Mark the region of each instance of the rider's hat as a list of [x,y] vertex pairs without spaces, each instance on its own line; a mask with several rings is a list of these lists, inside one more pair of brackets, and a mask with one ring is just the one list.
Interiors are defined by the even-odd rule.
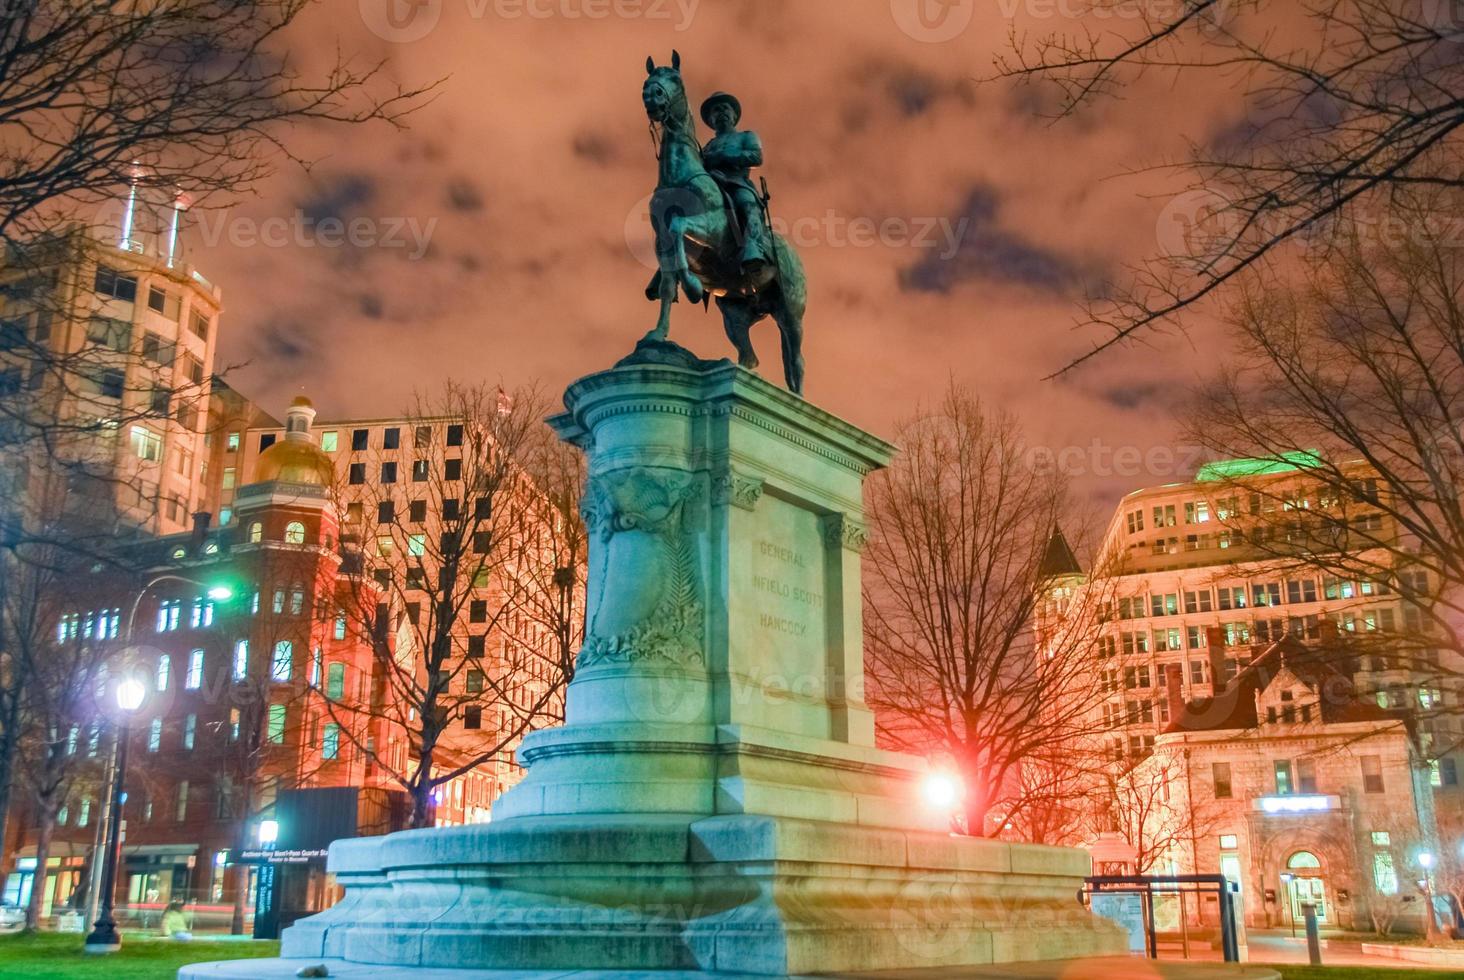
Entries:
[[711,126],[710,111],[716,105],[723,103],[730,105],[735,117],[734,121],[740,121],[742,112],[739,100],[734,96],[725,92],[715,92],[702,103],[700,110],[700,117],[706,125]]

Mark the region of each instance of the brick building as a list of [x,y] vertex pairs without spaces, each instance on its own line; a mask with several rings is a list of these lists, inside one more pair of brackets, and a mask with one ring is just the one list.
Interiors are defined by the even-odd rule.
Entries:
[[1423,894],[1417,883],[1426,872],[1418,856],[1439,853],[1430,765],[1409,711],[1381,707],[1354,688],[1354,663],[1331,641],[1308,645],[1289,635],[1263,648],[1234,678],[1221,681],[1213,695],[1185,701],[1175,676],[1167,682],[1171,720],[1135,774],[1162,786],[1167,806],[1150,815],[1153,821],[1183,820],[1170,845],[1169,866],[1180,873],[1221,873],[1240,884],[1245,921],[1249,927],[1286,926],[1303,918],[1302,903],[1315,903],[1322,926],[1371,932],[1381,919],[1414,931],[1422,931]]

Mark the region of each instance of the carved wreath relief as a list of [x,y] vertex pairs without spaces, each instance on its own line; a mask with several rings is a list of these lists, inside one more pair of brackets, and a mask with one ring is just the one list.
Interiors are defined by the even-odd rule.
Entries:
[[695,499],[701,483],[692,475],[681,471],[648,467],[635,467],[598,475],[589,482],[580,510],[595,541],[597,557],[591,570],[590,621],[578,666],[656,661],[685,666],[703,663],[703,611],[696,548],[685,510]]

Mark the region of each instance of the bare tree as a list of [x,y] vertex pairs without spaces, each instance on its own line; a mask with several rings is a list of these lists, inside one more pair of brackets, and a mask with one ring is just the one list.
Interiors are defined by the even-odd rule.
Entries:
[[[1187,426],[1193,439],[1224,457],[1253,457],[1290,467],[1290,472],[1260,480],[1239,472],[1215,493],[1232,498],[1223,519],[1239,547],[1231,553],[1269,559],[1280,576],[1321,575],[1323,598],[1337,602],[1347,654],[1374,670],[1408,670],[1417,678],[1458,679],[1464,643],[1459,631],[1464,601],[1464,522],[1458,488],[1464,480],[1464,254],[1435,239],[1369,239],[1354,233],[1283,275],[1254,274],[1239,284],[1228,310],[1234,330],[1233,358],[1216,381],[1201,392]],[[1417,707],[1423,715],[1438,714],[1442,699],[1425,696]]]
[[[100,771],[108,747],[104,735],[108,657],[120,625],[120,609],[94,608],[86,612],[62,612],[62,594],[73,602],[85,592],[78,584],[75,565],[68,554],[53,551],[45,560],[30,548],[26,563],[10,571],[5,589],[6,617],[10,622],[12,644],[7,653],[14,672],[28,681],[12,695],[19,698],[13,777],[25,785],[36,835],[36,879],[26,911],[26,929],[38,929],[46,891],[47,862],[59,815],[73,797],[84,791],[97,800],[96,815],[101,816]],[[70,582],[63,593],[61,582]]]
[[[419,396],[410,417],[414,443],[411,456],[385,453],[349,479],[362,479],[339,489],[348,530],[359,527],[363,569],[346,615],[374,643],[381,688],[369,709],[390,731],[386,744],[357,743],[412,799],[411,827],[431,825],[435,788],[509,752],[525,732],[561,717],[563,636],[553,637],[537,616],[561,599],[555,571],[564,557],[552,506],[520,462],[543,426],[543,401],[533,388],[511,394],[485,386],[448,383],[437,397]],[[400,737],[408,743],[404,761],[394,757],[390,744]],[[326,696],[329,711],[340,710],[339,700]]]
[[27,590],[16,584],[51,567],[48,556],[58,550],[107,561],[112,507],[89,515],[89,504],[125,488],[140,493],[140,485],[115,469],[116,439],[134,420],[162,420],[201,410],[207,378],[124,391],[117,359],[131,355],[106,334],[69,347],[57,340],[90,328],[92,321],[72,300],[80,287],[75,278],[94,266],[95,246],[78,226],[95,226],[105,204],[133,195],[188,202],[194,208],[221,208],[255,189],[280,158],[307,163],[284,144],[284,132],[292,126],[384,122],[397,126],[432,90],[391,84],[379,63],[360,65],[338,58],[318,73],[304,71],[289,52],[286,36],[312,5],[306,0],[173,0],[163,3],[69,3],[56,0],[18,0],[0,23],[0,295],[0,554],[0,659],[0,836],[27,699],[54,702],[58,691],[33,691],[24,624],[39,619],[39,610],[18,610]]
[[[541,499],[538,515],[534,519],[543,529],[533,560],[518,565],[515,572],[522,580],[519,590],[523,614],[530,623],[553,637],[555,646],[555,675],[565,687],[573,680],[576,655],[584,639],[588,533],[580,508],[586,481],[585,455],[558,438],[547,426],[540,426],[532,435],[521,457],[524,469]],[[547,706],[559,724],[564,721],[562,698],[555,698]]]
[[1012,36],[1010,54],[997,60],[998,75],[1053,85],[1060,95],[1056,113],[1069,116],[1099,98],[1136,94],[1135,80],[1154,75],[1178,88],[1215,81],[1233,87],[1248,113],[1247,124],[1230,128],[1225,138],[1196,142],[1188,160],[1172,168],[1191,175],[1187,206],[1174,218],[1202,224],[1203,248],[1156,254],[1086,307],[1085,322],[1101,332],[1094,349],[1074,363],[1144,331],[1171,322],[1249,269],[1264,266],[1288,242],[1305,239],[1335,222],[1354,223],[1391,206],[1393,194],[1413,187],[1461,187],[1460,127],[1464,122],[1464,64],[1458,56],[1464,23],[1457,4],[1427,0],[1309,0],[1300,4],[1243,0],[1200,0],[1158,5],[1142,0],[1092,0],[1072,6],[1087,31]]
[[[1019,426],[1008,414],[988,411],[970,394],[953,384],[937,407],[900,425],[896,437],[903,450],[892,468],[871,483],[869,498],[870,543],[865,554],[865,641],[873,703],[883,740],[899,749],[950,758],[965,781],[964,827],[972,835],[1001,834],[1031,800],[1022,798],[1022,775],[1052,761],[1054,748],[1079,744],[1093,723],[1103,694],[1095,679],[1094,647],[1107,576],[1093,576],[1097,586],[1079,589],[1074,557],[1050,555],[1056,527],[1069,510],[1068,490],[1062,476],[1027,465]],[[1068,759],[1077,767],[1087,757],[1074,752]]]
[[1175,784],[1183,779],[1181,765],[1167,753],[1159,752],[1136,762],[1112,767],[1093,786],[1090,797],[1090,816],[1096,832],[1117,832],[1134,849],[1133,874],[1151,874],[1163,863],[1190,849],[1195,838],[1208,832],[1193,825],[1198,822],[1207,827],[1214,822],[1207,818],[1203,807],[1190,800],[1183,806],[1172,796]]

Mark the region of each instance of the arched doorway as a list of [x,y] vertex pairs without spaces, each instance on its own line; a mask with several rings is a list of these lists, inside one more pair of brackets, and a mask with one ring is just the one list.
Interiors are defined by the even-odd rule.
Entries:
[[1321,862],[1314,853],[1305,850],[1295,852],[1288,859],[1286,865],[1288,878],[1287,889],[1290,912],[1294,922],[1302,922],[1305,916],[1303,906],[1307,904],[1314,905],[1319,923],[1325,924],[1329,917]]

